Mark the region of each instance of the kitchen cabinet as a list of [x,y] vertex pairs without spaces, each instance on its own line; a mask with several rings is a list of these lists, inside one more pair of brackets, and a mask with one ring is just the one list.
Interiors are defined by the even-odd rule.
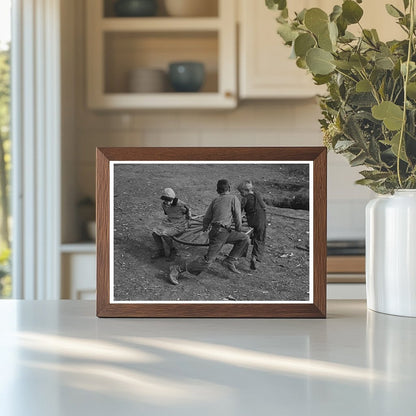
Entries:
[[[233,108],[237,105],[236,5],[234,0],[206,0],[217,3],[217,16],[197,17],[173,17],[162,15],[151,17],[115,17],[108,2],[103,0],[87,0],[86,5],[87,18],[86,22],[87,36],[87,101],[89,109],[113,109],[208,108],[214,109]],[[200,92],[180,93],[167,89],[163,92],[155,93],[141,93],[129,92],[127,79],[130,71],[142,68],[168,70],[169,63],[179,61],[198,61],[204,64],[206,73],[205,82]]]
[[77,243],[75,244],[63,244],[61,247],[61,264],[62,268],[61,295],[61,299],[84,300],[95,300],[96,284],[96,266],[95,243]]
[[[279,99],[306,98],[325,93],[325,87],[314,85],[310,74],[296,66],[295,61],[289,58],[292,50],[284,44],[277,32],[277,25],[275,18],[279,12],[268,10],[263,1],[239,0],[239,94],[241,99]],[[388,15],[383,4],[378,0],[367,0],[360,5],[364,10],[364,15],[361,23],[364,27],[377,29],[381,40],[385,41],[394,38],[403,38],[403,33],[392,17]],[[342,4],[342,1],[326,0],[299,0],[289,5],[290,11],[299,11],[304,8],[319,7],[329,13],[335,4]],[[399,8],[403,8],[402,0],[394,0],[390,2]],[[357,34],[360,29],[357,25],[353,25],[347,29]]]
[[[291,51],[283,42],[277,34],[276,11],[268,10],[263,1],[239,0],[239,94],[242,99],[256,98],[261,99],[277,99],[306,98],[315,96],[323,91],[322,87],[318,87],[313,84],[312,77],[303,70],[297,67],[294,60],[289,58]],[[328,0],[323,1],[315,0],[298,0],[296,4],[296,11],[303,8],[318,7],[324,8]]]

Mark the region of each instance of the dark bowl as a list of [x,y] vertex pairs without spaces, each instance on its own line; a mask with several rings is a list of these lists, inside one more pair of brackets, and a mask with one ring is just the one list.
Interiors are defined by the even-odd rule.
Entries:
[[169,79],[172,86],[175,91],[180,92],[196,92],[200,90],[204,82],[205,78],[205,71],[204,64],[199,62],[191,62],[174,62],[169,65]]
[[114,8],[116,16],[123,17],[144,17],[155,16],[157,11],[157,4],[156,0],[119,0],[115,3]]

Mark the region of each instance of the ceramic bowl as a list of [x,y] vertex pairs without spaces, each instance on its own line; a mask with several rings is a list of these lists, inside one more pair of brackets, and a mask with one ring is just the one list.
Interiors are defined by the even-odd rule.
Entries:
[[116,16],[123,17],[147,17],[156,15],[157,9],[157,4],[156,0],[118,0],[114,5],[114,9]]
[[200,90],[204,82],[205,78],[205,71],[204,64],[200,62],[195,62],[186,61],[182,62],[174,62],[169,65],[169,79],[173,89],[178,92],[196,92]]
[[137,68],[130,71],[128,78],[128,91],[132,93],[161,93],[167,91],[167,75],[165,71],[160,69],[144,68]]

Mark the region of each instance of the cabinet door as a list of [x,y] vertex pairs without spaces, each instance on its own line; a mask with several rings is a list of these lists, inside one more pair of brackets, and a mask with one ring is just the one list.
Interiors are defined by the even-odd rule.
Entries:
[[[289,58],[292,50],[285,45],[277,33],[276,12],[267,9],[264,1],[239,0],[240,12],[240,47],[239,51],[240,77],[240,98],[302,98],[314,96],[323,90],[314,85],[310,74],[296,66],[295,61]],[[326,10],[332,9],[329,0],[322,1],[316,0],[297,0],[296,5],[296,10],[313,7],[320,7]],[[325,7],[325,3],[329,3],[329,7]]]
[[[310,74],[296,66],[295,61],[289,58],[292,50],[284,45],[282,40],[277,34],[276,11],[268,10],[263,0],[239,0],[240,16],[240,48],[239,52],[240,76],[239,86],[241,98],[304,98],[324,93],[326,89],[314,85]],[[360,5],[364,10],[364,15],[361,22],[364,27],[377,29],[382,41],[387,41],[395,38],[402,39],[404,34],[391,16],[386,12],[385,4],[379,0],[366,0]],[[319,7],[329,13],[335,4],[342,4],[341,0],[298,0],[289,4],[291,12],[313,7]],[[388,2],[395,5],[400,9],[404,8],[402,0],[392,0]],[[359,25],[352,25],[347,29],[357,34],[361,31]]]
[[83,300],[91,300],[95,299],[96,285],[96,255],[92,253],[65,253],[62,257],[62,299]]

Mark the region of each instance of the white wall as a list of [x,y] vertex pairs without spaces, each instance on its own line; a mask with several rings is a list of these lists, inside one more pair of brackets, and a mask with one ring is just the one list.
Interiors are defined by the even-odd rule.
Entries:
[[[63,155],[67,185],[72,189],[71,180],[75,178],[75,193],[72,199],[68,198],[64,208],[71,212],[76,208],[72,206],[79,197],[88,195],[93,196],[95,191],[95,146],[301,146],[322,145],[318,119],[320,115],[316,100],[264,101],[241,102],[238,108],[232,111],[184,111],[93,112],[86,109],[85,70],[85,29],[83,0],[75,0],[75,24],[73,28],[74,42],[62,53],[73,57],[71,70],[65,70],[67,87],[64,91],[75,92],[75,109],[71,135],[75,141],[71,143],[67,155]],[[343,158],[330,153],[328,163],[328,238],[364,238],[364,205],[373,195],[365,188],[353,184],[358,177],[357,170],[351,169]],[[70,230],[64,232],[63,241],[68,241],[74,238]],[[72,166],[72,176],[68,166]],[[67,59],[68,66],[72,60]]]

